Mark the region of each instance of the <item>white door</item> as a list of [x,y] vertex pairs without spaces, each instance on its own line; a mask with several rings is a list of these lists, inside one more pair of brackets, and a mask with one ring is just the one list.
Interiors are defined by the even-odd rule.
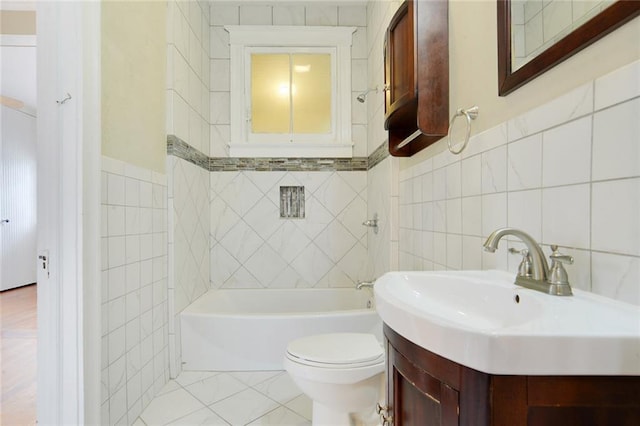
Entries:
[[34,283],[36,282],[37,234],[36,177],[37,163],[36,140],[36,118],[28,113],[1,105],[0,144],[0,291]]

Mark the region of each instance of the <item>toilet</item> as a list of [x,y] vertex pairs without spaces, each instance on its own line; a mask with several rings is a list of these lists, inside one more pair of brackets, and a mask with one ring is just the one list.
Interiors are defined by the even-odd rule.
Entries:
[[370,422],[376,419],[375,408],[380,399],[384,385],[385,355],[383,347],[373,334],[359,333],[333,333],[308,336],[291,341],[288,345],[284,362],[285,369],[297,385],[313,402],[312,426],[347,426],[352,424],[352,417],[357,418],[360,424],[378,424]]

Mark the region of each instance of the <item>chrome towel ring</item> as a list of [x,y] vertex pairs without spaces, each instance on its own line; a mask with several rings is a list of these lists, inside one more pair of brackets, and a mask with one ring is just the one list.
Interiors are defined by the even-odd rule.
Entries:
[[[449,151],[454,154],[460,154],[466,147],[469,141],[471,130],[471,121],[476,119],[478,115],[479,110],[478,106],[473,106],[468,109],[459,108],[451,119],[447,136],[447,142]],[[465,116],[467,124],[466,131],[466,135],[463,143],[461,148],[457,151],[453,149],[451,142],[451,129],[455,121],[458,116]]]

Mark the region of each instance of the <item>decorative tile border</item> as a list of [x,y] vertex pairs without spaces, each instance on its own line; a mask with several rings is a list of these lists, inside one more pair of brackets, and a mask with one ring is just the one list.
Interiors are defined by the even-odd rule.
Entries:
[[376,149],[372,155],[368,157],[338,158],[249,158],[223,157],[209,157],[174,135],[167,135],[167,154],[181,158],[209,171],[366,171],[372,168],[389,155],[386,142]]
[[366,171],[368,162],[366,157],[356,157],[352,158],[210,158],[209,171],[275,171]]
[[181,139],[173,135],[167,135],[167,154],[183,159],[207,170],[210,170],[209,166],[210,158]]
[[383,142],[368,158],[368,165],[367,170],[370,170],[389,156],[388,141]]

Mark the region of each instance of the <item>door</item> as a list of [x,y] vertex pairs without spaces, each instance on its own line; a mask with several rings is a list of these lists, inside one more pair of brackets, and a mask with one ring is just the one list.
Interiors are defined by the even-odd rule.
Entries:
[[416,86],[414,73],[415,69],[414,38],[414,9],[412,1],[405,1],[396,12],[390,23],[386,34],[384,55],[385,65],[385,87],[387,88],[385,96],[385,112],[387,117],[407,103],[415,99]]
[[0,291],[34,283],[36,282],[36,260],[37,244],[36,173],[37,165],[36,142],[36,118],[28,113],[2,105],[0,135]]
[[395,349],[392,345],[388,345],[389,351],[389,364],[388,368],[389,380],[388,389],[390,401],[392,405],[393,424],[397,426],[450,426],[459,425],[459,392],[421,368],[416,365]]

